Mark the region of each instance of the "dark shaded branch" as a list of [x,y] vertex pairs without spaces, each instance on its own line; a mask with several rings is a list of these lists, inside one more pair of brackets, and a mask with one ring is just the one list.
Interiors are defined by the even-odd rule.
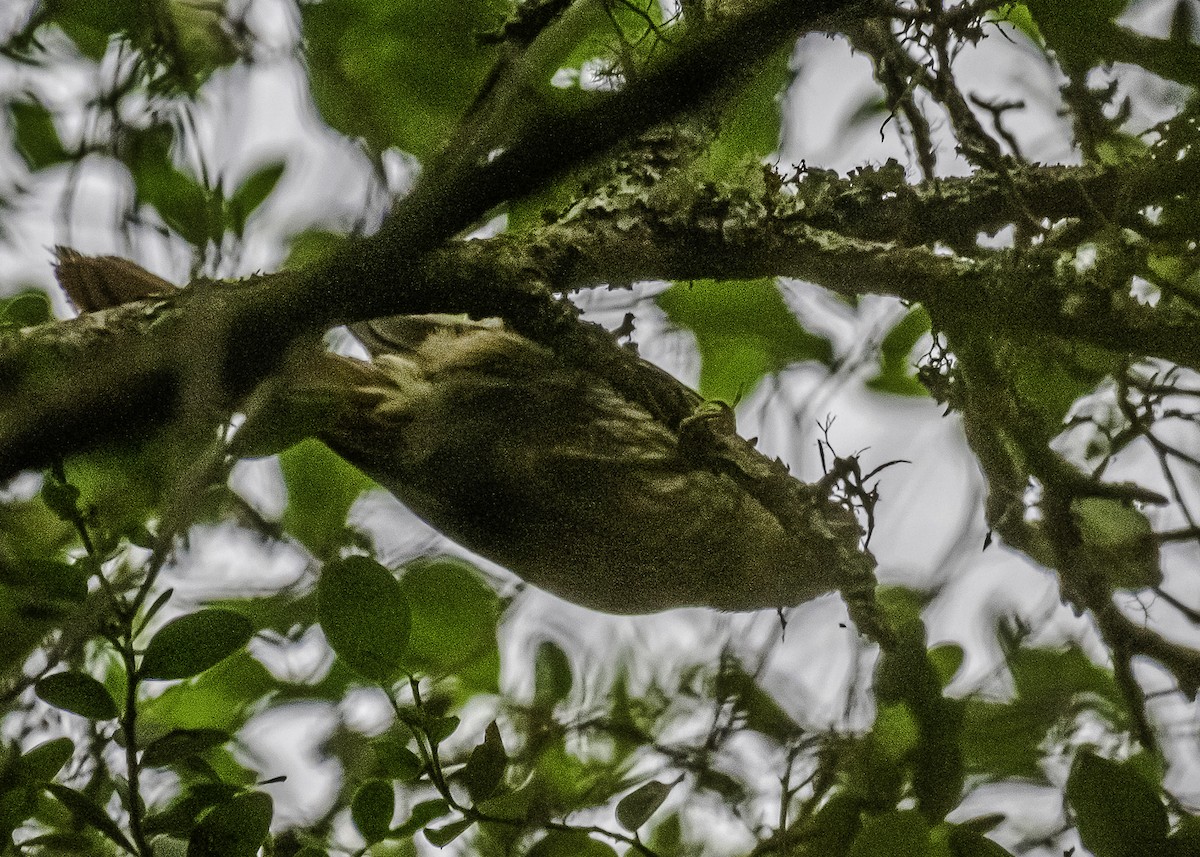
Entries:
[[[297,274],[251,279],[235,290],[200,289],[189,300],[189,322],[163,331],[154,347],[113,342],[56,371],[53,401],[46,401],[34,384],[16,384],[7,391],[5,430],[0,440],[0,477],[44,463],[55,449],[64,452],[139,429],[175,405],[174,395],[189,387],[189,400],[220,406],[244,394],[272,371],[289,344],[300,335],[345,322],[403,312],[478,311],[481,306],[511,310],[519,327],[524,312],[491,292],[474,293],[420,276],[423,257],[500,203],[533,192],[550,179],[651,126],[704,104],[728,81],[827,16],[862,6],[854,0],[773,1],[721,24],[698,29],[669,56],[644,71],[625,88],[568,111],[550,107],[528,121],[520,134],[500,153],[480,152],[476,141],[489,139],[475,127],[463,128],[472,143],[459,149],[452,140],[445,155],[429,167],[410,195],[400,202],[378,235],[348,242],[330,260]],[[559,340],[560,353],[584,354],[593,335],[575,325],[569,312],[537,314],[551,329],[542,340]],[[3,373],[10,377],[34,358],[17,350]],[[104,366],[100,376],[80,369],[82,363]]]

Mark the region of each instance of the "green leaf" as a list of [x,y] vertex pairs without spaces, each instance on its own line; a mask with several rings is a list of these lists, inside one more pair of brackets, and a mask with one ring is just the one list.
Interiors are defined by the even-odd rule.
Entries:
[[401,584],[412,610],[412,632],[404,662],[410,669],[434,676],[457,675],[469,689],[481,692],[496,692],[498,688],[499,660],[496,634],[500,611],[496,594],[474,567],[461,560],[444,558],[411,563],[406,567]]
[[695,334],[701,357],[700,393],[708,399],[717,399],[732,404],[749,395],[763,377],[798,362],[812,360],[827,364],[832,360],[832,346],[829,340],[806,330],[787,306],[774,280],[766,278],[746,281],[729,280],[725,281],[701,280],[676,284],[658,296],[657,301],[675,324],[688,328]]
[[351,802],[351,815],[354,825],[369,844],[382,840],[388,834],[395,811],[395,793],[392,783],[384,780],[370,780],[357,789]]
[[677,783],[664,783],[656,781],[650,781],[637,788],[619,801],[616,808],[616,817],[621,826],[632,833],[645,824],[666,799]]
[[0,787],[0,842],[6,843],[11,841],[13,831],[38,812],[39,795],[36,788],[24,784],[12,785],[6,784]]
[[1014,857],[1011,853],[995,842],[987,838],[980,832],[964,824],[950,826],[949,841],[952,854],[956,857]]
[[252,214],[270,195],[284,171],[286,165],[285,161],[276,161],[268,164],[251,174],[231,196],[226,205],[231,228],[235,234],[241,235],[246,222]]
[[475,97],[496,56],[496,48],[480,44],[475,35],[495,28],[504,13],[485,0],[331,0],[318,4],[303,4],[300,8],[311,89],[318,109],[327,124],[351,137],[362,137],[377,152],[396,146],[423,160],[436,152],[446,141],[461,115]]
[[165,9],[170,16],[172,28],[172,44],[177,73],[182,73],[186,78],[177,82],[191,91],[209,77],[217,69],[231,64],[240,57],[238,45],[226,20],[225,0],[200,0],[166,0]]
[[[547,80],[559,69],[582,70],[585,65],[636,74],[650,59],[654,52],[662,49],[665,6],[657,3],[624,3],[608,5],[588,2],[572,4],[556,25],[543,32],[531,51],[537,71]],[[564,109],[580,109],[587,99],[596,97],[597,93],[585,91],[579,86],[577,77],[575,85],[567,89],[554,88],[551,93],[554,103]]]
[[1109,670],[1092,662],[1076,644],[1062,649],[1015,647],[1002,640],[1006,649],[1006,658],[1018,697],[1041,710],[1053,720],[1073,715],[1080,702],[1086,703],[1089,708],[1103,714],[1119,729],[1126,728],[1128,717],[1124,697]]
[[534,704],[550,708],[565,699],[570,692],[573,682],[571,666],[566,654],[558,645],[550,641],[542,641],[538,646],[535,657],[534,674]]
[[1041,766],[1042,756],[1039,744],[1061,712],[1040,709],[1036,700],[1027,703],[1023,700],[1001,703],[968,699],[964,709],[963,752],[968,769],[973,773],[997,780],[1023,779],[1035,782],[1045,782],[1045,775]]
[[1150,150],[1150,146],[1138,136],[1117,131],[1113,131],[1095,144],[1095,158],[1098,163],[1109,166],[1117,166],[1145,156]]
[[1163,579],[1160,561],[1158,541],[1145,515],[1131,505],[1111,498],[1084,497],[1071,501],[1071,512],[1078,527],[1081,556],[1093,572],[1098,573],[1111,587],[1135,589],[1157,586]]
[[864,822],[849,851],[849,857],[926,857],[930,852],[930,830],[925,818],[914,809],[888,812],[868,819]]
[[919,739],[909,758],[912,764],[912,789],[922,813],[930,819],[940,819],[960,801],[965,772],[961,743],[962,729],[962,702],[944,698],[942,684],[925,648],[925,629],[918,613],[915,594],[908,593],[892,600],[891,608],[898,616],[894,617],[897,639],[896,644],[880,658],[876,676],[876,694],[881,704],[904,702],[918,728]]
[[1030,431],[1044,435],[1046,441],[1059,432],[1068,411],[1078,398],[1092,391],[1101,380],[1119,368],[1119,358],[1113,353],[1083,344],[1068,343],[1050,335],[1020,342],[1006,341],[996,347],[996,354],[1002,358],[1012,376],[1014,386],[1026,411],[1026,418]]
[[457,716],[450,715],[446,716],[431,716],[423,719],[422,725],[430,740],[436,744],[448,739],[457,729],[461,722]]
[[105,55],[112,41],[120,39],[144,54],[134,69],[137,83],[156,92],[176,93],[179,89],[192,93],[218,68],[231,63],[239,57],[238,45],[227,20],[224,0],[164,0],[149,8],[135,0],[107,0],[101,4],[81,0],[59,0],[46,5],[42,22],[58,24],[88,58],[98,61]]
[[735,658],[723,656],[713,692],[718,700],[732,700],[737,711],[744,716],[746,727],[783,742],[800,733],[800,726],[782,707]]
[[57,476],[48,473],[42,484],[40,495],[47,508],[65,522],[73,522],[80,519],[79,503],[81,492],[77,486],[68,482],[61,481]]
[[174,467],[172,463],[185,454],[178,440],[164,435],[130,437],[128,445],[112,446],[72,457],[67,463],[68,482],[80,490],[78,508],[88,510],[88,522],[94,534],[106,531],[114,535],[129,536],[144,533],[147,518],[155,514],[163,492],[171,482]]
[[373,482],[318,441],[310,439],[295,445],[280,455],[279,459],[288,495],[288,503],[282,518],[283,527],[317,557],[326,557],[347,540],[345,523],[350,507],[361,493],[372,486]]
[[36,683],[35,692],[42,700],[56,707],[93,720],[108,720],[116,717],[119,713],[115,702],[106,687],[91,676],[75,672],[61,672],[45,677]]
[[584,195],[580,176],[572,173],[565,173],[541,186],[528,194],[508,201],[506,205],[507,217],[506,232],[519,234],[545,225],[553,221]]
[[418,756],[406,746],[405,742],[393,735],[385,734],[371,740],[371,747],[375,754],[376,770],[380,775],[390,779],[405,782],[415,780],[424,769],[424,764]]
[[347,665],[365,678],[387,684],[402,672],[402,659],[409,639],[412,622],[409,604],[404,591],[391,572],[375,561],[363,556],[351,556],[343,559],[327,562],[322,571],[318,587],[318,615],[328,643]]
[[27,288],[7,298],[0,299],[0,329],[29,327],[44,323],[53,319],[51,305],[47,295],[43,290],[35,288]]
[[236,599],[227,599],[211,602],[211,606],[232,610],[246,616],[254,627],[260,630],[270,630],[286,636],[298,627],[309,627],[317,622],[317,599],[315,591],[291,587],[266,595]]
[[880,368],[877,374],[866,381],[866,386],[876,391],[905,396],[923,396],[929,393],[915,376],[912,355],[913,348],[930,329],[931,321],[927,311],[920,305],[911,309],[889,332],[880,343]]
[[496,722],[492,721],[486,729],[484,741],[473,749],[463,770],[461,776],[474,803],[478,803],[491,796],[503,780],[504,774],[508,764],[508,758]]
[[330,257],[346,240],[346,235],[324,230],[310,229],[291,237],[287,258],[281,267],[288,270],[297,270],[306,266],[316,264]]
[[195,247],[202,248],[208,240],[219,240],[224,230],[220,199],[215,193],[175,166],[171,154],[175,134],[168,125],[153,125],[148,128],[130,132],[121,158],[131,174],[138,201],[154,208],[167,226]]
[[1119,30],[1110,23],[1125,7],[1128,0],[1025,0],[1024,4],[1032,15],[1048,46],[1055,50],[1067,70],[1082,72],[1100,63],[1110,54],[1114,31]]
[[188,838],[187,857],[254,857],[267,836],[273,812],[273,803],[269,795],[261,792],[250,792],[236,797],[226,803],[217,806],[204,816]]
[[44,786],[59,802],[63,804],[80,823],[100,832],[131,854],[136,854],[137,850],[104,809],[88,796],[68,787],[55,783],[48,783]]
[[1146,255],[1145,265],[1159,283],[1178,287],[1182,285],[1195,270],[1194,264],[1184,256],[1175,253],[1165,254],[1151,252]]
[[393,831],[393,835],[399,838],[411,836],[434,820],[443,817],[452,811],[449,805],[444,799],[436,799],[421,802],[413,806],[409,819]]
[[473,819],[462,819],[437,828],[427,828],[423,831],[426,838],[430,843],[439,848],[443,847],[451,842],[468,829],[475,823]]
[[1129,857],[1135,855],[1164,853],[1166,847],[1168,823],[1166,810],[1155,789],[1144,779],[1127,766],[1104,758],[1087,751],[1080,751],[1075,758],[1065,789],[1066,801],[1073,811],[1081,842],[1097,857]]
[[48,5],[50,13],[46,22],[57,24],[78,47],[85,56],[93,60],[100,60],[105,54],[112,37],[122,35],[136,28],[139,20],[137,0],[112,0],[102,3],[79,2],[59,2]]
[[142,761],[143,766],[164,766],[178,762],[229,742],[233,738],[229,732],[217,729],[187,729],[172,731],[166,735],[149,743],[143,752]]
[[837,791],[822,805],[813,818],[811,826],[810,851],[813,855],[845,855],[861,827],[863,798],[851,791]]
[[988,13],[987,18],[991,20],[1007,22],[1024,34],[1036,45],[1040,47],[1044,47],[1044,41],[1028,8],[1024,3],[1014,2],[1004,4],[997,10]]
[[843,122],[843,134],[848,136],[862,132],[866,126],[874,125],[876,131],[886,123],[891,113],[891,108],[886,98],[877,91],[867,91],[852,104],[858,104],[853,109],[848,111]]
[[164,833],[184,840],[196,826],[200,817],[212,807],[226,803],[238,795],[240,790],[237,786],[221,782],[201,782],[195,784],[183,792],[164,809],[146,816],[143,829],[148,836]]
[[920,730],[909,706],[904,702],[891,704],[881,703],[877,709],[875,723],[872,730],[877,745],[890,760],[900,760],[918,746],[920,738]]
[[213,729],[234,732],[244,724],[252,708],[278,689],[278,683],[264,667],[245,650],[228,658],[190,681],[172,687],[153,699],[139,703],[139,738],[147,743],[177,730]]
[[210,668],[244,647],[253,635],[254,628],[245,617],[234,611],[210,608],[179,617],[166,624],[151,639],[141,660],[140,675],[146,679],[181,679],[196,675]]
[[790,65],[794,45],[789,42],[758,69],[741,89],[727,100],[718,135],[708,152],[706,171],[710,179],[715,180],[725,177],[750,161],[756,161],[775,151],[779,145],[781,118],[780,107],[781,99],[795,78],[795,72]]
[[[875,809],[893,806],[901,799],[908,781],[911,765],[910,756],[898,760],[891,757],[880,744],[879,740],[872,733],[853,742],[846,753],[844,766],[848,792],[853,796],[853,804],[858,807],[871,807]],[[829,819],[830,824],[845,833],[848,828],[847,821],[841,814],[850,810],[845,807],[835,809]],[[832,836],[835,830],[831,827],[826,834]],[[850,825],[856,833],[858,825]]]
[[942,644],[931,648],[928,652],[928,658],[936,673],[943,687],[949,685],[961,667],[964,660],[964,651],[962,647],[956,644]]
[[73,160],[62,145],[49,110],[40,103],[11,102],[8,107],[13,127],[13,134],[15,146],[31,171],[37,171]]
[[609,845],[590,836],[582,831],[551,831],[526,852],[526,857],[616,857],[616,851]]
[[61,737],[38,744],[22,754],[14,764],[12,770],[15,779],[20,782],[42,784],[50,781],[71,758],[74,752],[74,744],[69,738]]

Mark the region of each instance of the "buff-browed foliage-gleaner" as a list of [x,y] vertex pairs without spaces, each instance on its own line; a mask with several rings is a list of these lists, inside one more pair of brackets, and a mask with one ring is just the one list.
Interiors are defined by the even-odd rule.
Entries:
[[[707,402],[673,428],[602,378],[566,362],[548,348],[510,330],[500,319],[471,320],[464,316],[406,315],[355,324],[350,328],[372,356],[369,362],[327,353],[310,354],[285,373],[285,395],[333,400],[315,434],[441,532],[533,584],[577,604],[611,613],[640,614],[690,605],[734,611],[789,607],[840,588],[860,626],[874,622],[872,560],[858,545],[860,531],[851,512],[828,498],[829,486],[804,486],[735,435],[730,408]],[[172,285],[122,259],[86,257],[60,247],[57,268],[60,282],[80,311],[92,311],[174,291]]]

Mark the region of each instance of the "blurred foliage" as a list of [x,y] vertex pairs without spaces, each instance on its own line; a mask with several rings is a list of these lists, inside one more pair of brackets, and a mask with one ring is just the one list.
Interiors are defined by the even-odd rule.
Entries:
[[733,404],[750,395],[764,377],[792,365],[810,360],[828,364],[832,361],[832,346],[828,340],[805,329],[785,303],[774,280],[739,281],[735,280],[714,281],[706,280],[676,284],[658,297],[658,303],[675,323],[684,326],[695,334],[702,362],[699,390],[704,397]]
[[718,132],[706,155],[705,172],[714,180],[730,177],[748,162],[767,158],[778,148],[781,120],[780,105],[796,75],[790,64],[792,47],[788,46],[771,58],[736,91],[732,93],[722,105],[719,117]]
[[[852,857],[1002,857],[1010,852],[989,835],[1006,820],[1001,813],[964,818],[966,801],[993,784],[1062,789],[1068,820],[1093,857],[1189,857],[1200,852],[1200,821],[1164,789],[1165,761],[1154,754],[1119,660],[1099,664],[1077,643],[1038,645],[1006,619],[982,635],[996,642],[1001,675],[966,683],[963,647],[929,638],[926,594],[895,587],[881,594],[898,639],[873,667],[868,714],[856,726],[816,727],[731,650],[716,663],[688,663],[668,682],[621,669],[600,677],[549,639],[524,652],[502,645],[508,606],[473,564],[444,556],[391,564],[355,526],[351,509],[374,483],[314,440],[298,444],[277,458],[287,502],[274,520],[220,485],[190,500],[192,529],[170,530],[178,473],[196,457],[194,440],[169,431],[58,462],[31,491],[7,490],[0,505],[0,663],[7,719],[0,754],[0,855],[415,855],[431,846],[487,855],[664,857],[717,851],[693,829],[697,807],[743,837],[744,853]],[[74,113],[45,89],[3,95],[9,161],[32,183],[102,155],[127,178],[131,197],[123,228],[138,224],[190,247],[200,270],[240,243],[255,213],[278,198],[287,158],[261,160],[237,181],[196,167],[187,111],[217,73],[255,56],[240,10],[220,0],[41,0],[5,47],[6,62],[112,72],[112,90]],[[492,72],[512,72],[511,50],[555,2],[328,0],[297,5],[308,92],[329,129],[360,140],[375,161],[394,148],[428,164],[449,144]],[[990,407],[993,431],[971,435],[985,467],[1008,466],[1025,488],[1038,456],[1102,384],[1129,381],[1121,354],[1054,336],[1018,341],[984,330],[951,329],[962,355],[940,354],[947,333],[927,306],[913,305],[883,336],[861,375],[867,390],[958,404],[973,395]],[[1119,61],[1189,87],[1200,84],[1193,3],[1176,3],[1169,38],[1147,38],[1121,25],[1126,0],[980,4],[1083,90],[1070,102],[1084,159],[1106,165],[1144,155],[1148,144],[1128,132],[1113,94],[1088,90],[1088,75]],[[830,375],[843,369],[830,338],[806,328],[773,278],[679,281],[657,298],[672,323],[694,333],[701,357],[701,394],[733,403],[750,396],[763,380],[803,363]],[[713,4],[684,0],[682,21],[654,2],[583,0],[546,27],[536,50],[521,56],[521,96],[508,105],[514,134],[535,105],[573,105],[632,80]],[[773,172],[760,166],[780,145],[780,99],[797,76],[791,47],[757,61],[704,114],[686,119],[705,141],[688,176],[762,196]],[[318,750],[341,774],[326,816],[273,825],[272,761],[243,751],[241,731],[261,713],[317,704],[332,713],[359,692],[385,700],[391,717],[371,730],[340,714]],[[186,559],[202,525],[215,520],[272,549],[296,551],[321,574],[274,593],[181,607],[157,576],[172,550]],[[1126,497],[1070,495],[1060,516],[1098,588],[1144,589],[1160,583],[1157,537],[1143,508]],[[1200,214],[1194,193],[1166,193],[1146,241],[1106,223],[1089,235],[1090,249],[1144,278],[1181,314],[1200,300],[1195,240]],[[892,161],[842,177],[808,168],[789,191],[820,228],[856,227],[908,189],[904,168]],[[564,212],[611,164],[591,165],[508,207],[510,229],[520,233]],[[322,663],[303,676],[267,668],[263,650],[299,645],[318,627],[327,646]],[[51,304],[39,290],[23,290],[0,301],[0,334],[49,321]],[[323,260],[340,239],[300,211],[289,266]],[[882,85],[847,116],[847,127],[903,116],[905,96]],[[1163,395],[1149,382],[1147,398],[1106,441],[1104,461],[1136,439]],[[1195,145],[1195,102],[1156,133],[1179,150]],[[765,749],[770,772],[730,763],[747,743]],[[907,236],[961,250],[973,241],[946,224],[946,235]],[[510,675],[532,675],[531,693],[508,692]],[[914,375],[915,350],[929,343],[929,357]]]
[[434,2],[367,0],[332,0],[300,6],[306,42],[306,56],[313,97],[326,123],[351,137],[361,137],[378,152],[394,146],[423,159],[436,154],[475,95],[496,56],[496,50],[480,45],[475,36],[496,27],[503,19],[504,5],[493,0]]
[[924,336],[930,332],[930,320],[927,312],[923,307],[915,306],[892,328],[880,343],[880,365],[878,373],[866,382],[867,387],[881,392],[904,396],[923,396],[928,393],[916,376],[914,370],[914,349]]
[[82,58],[98,63],[118,44],[136,50],[140,75],[151,90],[164,93],[181,92],[194,93],[217,69],[235,62],[243,53],[228,16],[224,0],[115,0],[103,3],[92,3],[87,0],[41,0],[35,4],[24,29],[11,38],[10,47],[17,55],[36,56],[36,49],[52,30],[60,31],[69,39]]

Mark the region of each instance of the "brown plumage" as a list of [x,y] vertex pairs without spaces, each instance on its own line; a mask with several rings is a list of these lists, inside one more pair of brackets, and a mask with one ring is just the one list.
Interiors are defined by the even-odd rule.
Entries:
[[365,471],[428,522],[462,544],[503,565],[531,583],[581,605],[612,613],[647,613],[684,605],[743,610],[794,605],[838,586],[837,570],[814,563],[811,551],[729,475],[697,461],[675,433],[597,377],[565,365],[551,351],[504,328],[498,320],[474,322],[448,316],[403,316],[352,326],[374,357],[369,371],[363,365],[359,407],[322,436],[333,449]]

